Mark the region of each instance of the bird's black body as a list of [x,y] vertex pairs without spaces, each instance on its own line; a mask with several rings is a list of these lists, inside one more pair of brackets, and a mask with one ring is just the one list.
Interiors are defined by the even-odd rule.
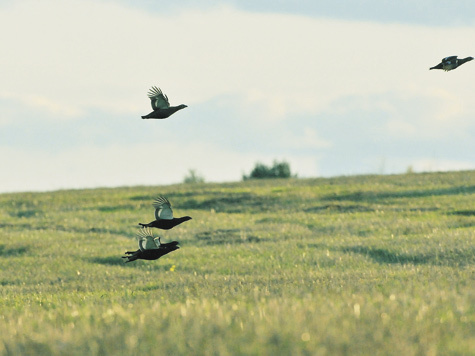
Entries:
[[435,66],[430,68],[430,70],[435,69],[439,69],[447,71],[449,71],[457,68],[463,64],[474,59],[473,57],[467,57],[462,59],[458,59],[457,56],[450,56],[442,59],[441,63]]
[[168,230],[184,222],[192,219],[192,218],[188,216],[184,216],[184,217],[169,219],[171,220],[163,219],[155,220],[147,224],[142,223],[138,223],[143,227],[154,227],[159,229]]
[[161,89],[154,86],[149,90],[148,95],[151,101],[151,104],[153,111],[147,115],[141,116],[143,120],[144,119],[163,119],[167,118],[176,112],[187,107],[188,106],[183,104],[176,106],[170,106],[168,98],[161,90]]
[[169,243],[160,244],[160,247],[156,249],[144,250],[139,249],[135,251],[125,251],[126,256],[121,257],[127,259],[126,263],[134,261],[138,259],[149,260],[155,260],[175,250],[179,249],[179,242],[173,241]]
[[170,202],[164,197],[160,196],[155,199],[153,205],[155,208],[155,220],[147,224],[143,223],[139,223],[143,228],[154,227],[159,229],[168,230],[184,222],[192,219],[191,217],[187,216],[176,218],[173,217],[173,211]]
[[187,107],[187,105],[182,104],[180,105],[166,108],[162,109],[158,109],[153,111],[147,115],[141,116],[142,119],[163,119],[167,118],[176,112]]

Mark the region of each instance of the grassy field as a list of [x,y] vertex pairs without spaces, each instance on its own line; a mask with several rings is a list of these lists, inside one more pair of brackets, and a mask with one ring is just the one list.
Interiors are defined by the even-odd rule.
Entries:
[[[475,171],[466,172],[254,181],[224,184],[201,184],[9,194],[0,194],[0,355],[307,355],[475,355]],[[194,219],[168,231],[159,231],[163,241],[180,240],[180,249],[156,261],[141,261],[125,264],[120,257],[126,250],[136,249],[137,223],[153,221],[152,199],[160,194],[167,196],[173,204],[175,216],[190,215]]]

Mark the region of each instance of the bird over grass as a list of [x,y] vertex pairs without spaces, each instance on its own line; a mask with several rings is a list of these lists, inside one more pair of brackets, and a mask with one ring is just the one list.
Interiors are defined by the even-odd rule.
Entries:
[[441,69],[445,71],[449,71],[457,68],[463,64],[474,59],[473,57],[469,57],[458,59],[457,56],[450,56],[442,59],[441,63],[435,66],[430,68],[430,70],[435,69]]
[[124,256],[121,257],[127,259],[126,263],[134,261],[138,259],[149,260],[155,260],[175,250],[179,249],[179,241],[173,241],[169,243],[161,243],[160,237],[154,237],[152,231],[147,228],[141,230],[136,236],[138,241],[139,249],[135,251],[126,251]]
[[155,209],[155,220],[147,224],[143,223],[139,223],[140,226],[149,228],[153,227],[165,230],[168,230],[184,222],[193,219],[189,216],[186,216],[178,218],[173,218],[173,211],[170,203],[167,198],[160,196],[155,199],[153,205]]
[[176,112],[187,107],[188,106],[183,104],[176,106],[170,106],[170,104],[167,96],[162,92],[160,88],[154,86],[148,91],[148,96],[151,101],[151,105],[154,111],[144,116],[140,116],[144,119],[163,119],[167,118]]

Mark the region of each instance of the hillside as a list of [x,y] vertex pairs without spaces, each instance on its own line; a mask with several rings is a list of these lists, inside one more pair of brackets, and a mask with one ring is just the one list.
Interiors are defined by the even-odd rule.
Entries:
[[[0,194],[0,355],[38,354],[65,355],[146,354],[346,355],[450,355],[471,354],[475,348],[475,171],[465,172],[303,179],[248,181],[238,183],[182,185],[7,194]],[[169,197],[176,216],[190,215],[194,218],[168,231],[157,231],[164,242],[179,240],[181,248],[156,261],[141,261],[125,264],[120,256],[127,250],[136,249],[137,223],[153,221],[152,200],[159,194]]]

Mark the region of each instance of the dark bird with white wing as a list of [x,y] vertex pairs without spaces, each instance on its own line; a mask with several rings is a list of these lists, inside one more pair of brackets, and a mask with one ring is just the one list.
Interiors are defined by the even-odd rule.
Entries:
[[161,243],[160,237],[154,237],[150,229],[142,229],[137,235],[139,249],[135,251],[126,251],[124,256],[121,257],[127,259],[126,263],[134,261],[138,259],[151,260],[155,260],[175,250],[179,249],[179,242],[175,241],[168,243]]
[[183,109],[188,106],[183,104],[176,106],[170,106],[170,104],[167,96],[162,92],[160,88],[154,86],[148,91],[148,96],[151,101],[151,105],[154,111],[144,116],[140,116],[144,119],[163,119],[167,118],[173,114],[177,111]]
[[474,59],[473,57],[469,57],[458,59],[458,57],[456,56],[450,56],[442,59],[441,63],[435,66],[430,68],[430,70],[435,69],[441,69],[445,71],[449,71],[457,68],[466,62],[470,61]]
[[161,197],[156,198],[153,204],[155,211],[155,220],[147,224],[143,223],[138,223],[143,227],[153,227],[165,230],[168,230],[184,222],[192,219],[191,217],[187,216],[176,218],[173,217],[173,211],[170,202],[165,197],[159,196]]

